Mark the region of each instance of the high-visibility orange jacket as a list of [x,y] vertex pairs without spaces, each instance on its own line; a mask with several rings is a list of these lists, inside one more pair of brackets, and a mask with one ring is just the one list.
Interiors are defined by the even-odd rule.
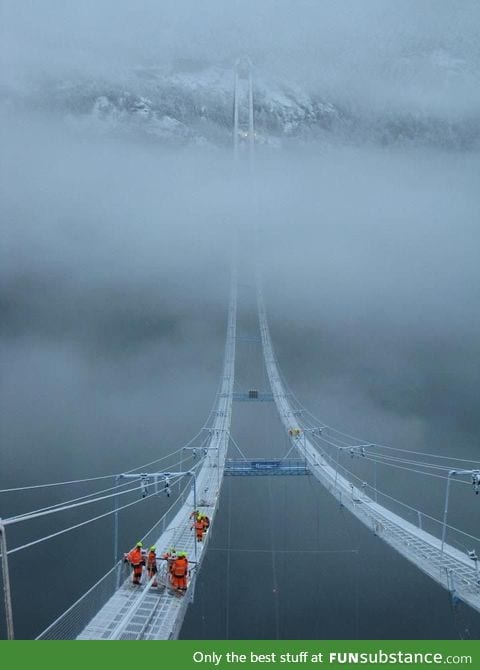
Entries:
[[156,567],[156,552],[152,551],[151,550],[148,554],[147,559],[147,568],[151,568]]
[[182,577],[186,576],[188,569],[188,559],[185,557],[178,557],[174,562],[171,569],[172,575],[175,577]]
[[138,565],[144,564],[145,560],[140,547],[134,547],[127,555],[127,559],[133,566]]

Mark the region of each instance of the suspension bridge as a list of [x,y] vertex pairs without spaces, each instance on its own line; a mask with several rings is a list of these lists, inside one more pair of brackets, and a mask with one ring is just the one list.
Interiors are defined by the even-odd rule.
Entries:
[[[71,487],[87,482],[98,487],[109,481],[112,486],[0,520],[0,543],[6,629],[8,639],[15,638],[15,625],[9,564],[14,556],[43,542],[109,517],[114,520],[112,568],[38,635],[36,639],[174,639],[178,637],[189,603],[193,600],[195,588],[218,512],[222,483],[225,476],[312,476],[346,509],[373,533],[455,597],[480,613],[480,578],[478,566],[480,538],[448,522],[451,484],[467,486],[477,495],[480,489],[480,462],[370,443],[340,431],[317,419],[300,402],[284,380],[271,339],[262,284],[261,265],[258,254],[255,280],[259,341],[270,389],[235,390],[236,343],[241,339],[237,334],[237,263],[233,262],[222,372],[213,407],[203,427],[191,441],[156,460],[126,471],[85,479],[0,490],[0,495],[63,486]],[[188,553],[190,567],[186,592],[180,593],[172,587],[167,561],[159,560],[158,573],[135,588],[119,551],[119,518],[122,511],[160,497],[166,501],[164,513],[142,539],[145,545],[156,545],[158,557],[167,554],[172,546]],[[289,446],[287,452],[277,458],[247,458],[231,435],[232,409],[235,402],[274,404]],[[399,474],[407,472],[441,481],[446,489],[442,513],[436,517],[389,494],[383,488],[377,474],[379,468],[390,468]],[[233,104],[234,152],[239,161],[244,147],[250,163],[254,153],[254,116],[252,68],[248,59],[241,59],[235,69]],[[57,515],[67,510],[92,509],[95,504],[107,505],[110,509],[73,525],[11,547],[8,541],[11,527]],[[210,528],[201,542],[197,541],[192,521],[196,512],[206,513],[210,519]],[[373,477],[365,477],[365,464],[372,465]]]

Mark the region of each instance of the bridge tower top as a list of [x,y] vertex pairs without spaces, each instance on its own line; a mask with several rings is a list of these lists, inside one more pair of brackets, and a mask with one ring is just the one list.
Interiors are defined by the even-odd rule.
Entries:
[[234,144],[234,157],[236,161],[239,157],[240,146],[247,144],[250,164],[252,166],[254,151],[255,134],[254,125],[253,90],[253,67],[249,58],[245,56],[240,58],[235,62],[234,75],[233,146]]

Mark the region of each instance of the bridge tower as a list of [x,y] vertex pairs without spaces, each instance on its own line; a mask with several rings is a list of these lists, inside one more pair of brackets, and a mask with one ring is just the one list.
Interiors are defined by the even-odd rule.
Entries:
[[250,165],[252,167],[254,152],[255,135],[254,124],[253,93],[253,86],[252,63],[248,57],[242,57],[235,62],[234,77],[233,118],[233,134],[234,156],[235,160],[238,160],[240,151],[247,146]]

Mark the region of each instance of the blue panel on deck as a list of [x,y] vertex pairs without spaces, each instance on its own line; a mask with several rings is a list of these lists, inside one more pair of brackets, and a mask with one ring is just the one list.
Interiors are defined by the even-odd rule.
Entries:
[[251,476],[274,475],[285,475],[289,476],[296,475],[309,475],[310,471],[306,465],[305,461],[301,459],[275,460],[262,459],[250,460],[233,460],[231,459],[226,461],[224,473],[227,476]]
[[243,402],[273,402],[274,398],[272,393],[262,392],[257,392],[256,396],[251,394],[251,393],[235,392],[233,394],[233,400]]

